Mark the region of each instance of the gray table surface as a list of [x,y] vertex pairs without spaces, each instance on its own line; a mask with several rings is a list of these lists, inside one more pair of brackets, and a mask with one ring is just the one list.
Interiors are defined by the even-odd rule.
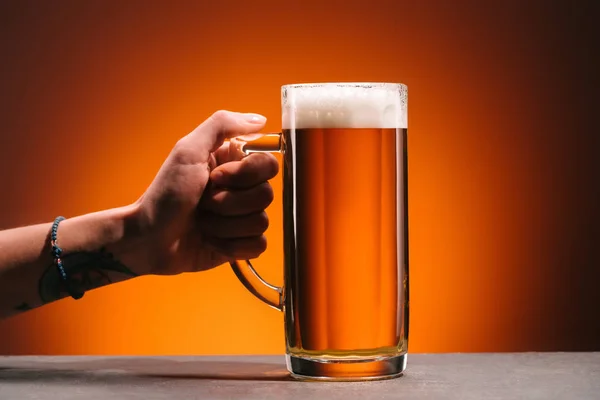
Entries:
[[0,400],[55,399],[86,399],[90,400],[125,399],[328,399],[409,399],[413,400],[430,399],[497,400],[512,399],[589,399],[600,400],[600,352],[594,353],[509,353],[487,354],[409,354],[407,370],[403,376],[392,380],[365,382],[301,382],[291,379],[287,373],[283,356],[174,357],[33,357],[0,356]]

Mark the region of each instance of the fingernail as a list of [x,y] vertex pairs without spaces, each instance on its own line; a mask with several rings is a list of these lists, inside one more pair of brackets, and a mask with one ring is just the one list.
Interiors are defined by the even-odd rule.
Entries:
[[248,114],[244,114],[244,117],[248,122],[256,124],[261,124],[266,122],[266,117],[263,116],[259,114],[251,113],[246,113]]

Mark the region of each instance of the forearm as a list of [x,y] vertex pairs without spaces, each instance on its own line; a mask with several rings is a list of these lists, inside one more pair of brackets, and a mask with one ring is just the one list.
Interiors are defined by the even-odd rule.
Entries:
[[[136,276],[132,264],[135,264],[134,251],[137,245],[134,218],[134,206],[103,211],[67,219],[61,222],[58,229],[57,242],[62,251],[61,259],[70,284],[80,291],[87,291]],[[52,221],[44,224],[0,231],[0,318],[10,316],[68,296],[65,286],[61,279],[51,251],[50,236]]]

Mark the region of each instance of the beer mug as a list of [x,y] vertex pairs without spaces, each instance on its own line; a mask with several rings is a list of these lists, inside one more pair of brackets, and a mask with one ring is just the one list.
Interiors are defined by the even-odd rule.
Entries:
[[407,113],[407,88],[404,84],[386,83],[321,83],[284,85],[281,90],[282,132],[240,144],[244,152],[282,152],[284,263],[283,288],[266,283],[247,260],[230,263],[234,272],[245,287],[262,301],[283,312],[287,369],[296,379],[339,380],[371,380],[400,376],[406,367],[408,335]]

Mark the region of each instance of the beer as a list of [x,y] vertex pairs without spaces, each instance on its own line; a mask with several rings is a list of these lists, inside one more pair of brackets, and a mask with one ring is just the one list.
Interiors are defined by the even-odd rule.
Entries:
[[403,281],[406,277],[407,252],[406,197],[406,129],[384,128],[339,128],[283,129],[283,139],[285,144],[284,161],[288,166],[294,163],[296,169],[284,168],[284,207],[286,250],[289,256],[286,262],[286,318],[287,344],[290,354],[301,357],[354,359],[393,356],[406,351],[406,324],[403,320],[408,318]]

